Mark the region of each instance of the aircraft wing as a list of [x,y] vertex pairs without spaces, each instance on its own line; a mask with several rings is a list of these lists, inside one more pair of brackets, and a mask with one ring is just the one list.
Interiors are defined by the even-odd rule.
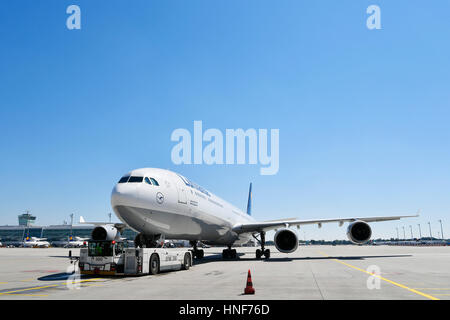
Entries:
[[340,227],[345,222],[363,221],[366,222],[377,222],[394,220],[398,220],[402,218],[418,217],[419,213],[415,215],[393,216],[365,217],[344,218],[328,219],[306,220],[293,220],[289,219],[276,221],[269,221],[246,223],[237,224],[237,225],[233,227],[233,231],[237,233],[245,233],[267,231],[274,229],[288,227],[293,226],[297,226],[311,224],[317,224],[320,228],[323,223],[331,223],[335,222],[339,224]]
[[127,225],[123,223],[119,223],[101,222],[86,222],[84,218],[81,216],[80,215],[79,222],[81,224],[99,225],[114,225],[114,227],[118,229],[120,232],[127,227]]

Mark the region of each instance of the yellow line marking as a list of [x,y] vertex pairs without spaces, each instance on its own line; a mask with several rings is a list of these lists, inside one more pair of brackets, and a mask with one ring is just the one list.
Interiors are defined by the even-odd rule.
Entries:
[[412,288],[414,289],[429,290],[450,290],[450,288]]
[[[398,283],[385,278],[381,276],[376,275],[366,271],[366,270],[362,269],[341,261],[337,259],[331,259],[337,262],[347,266],[354,269],[378,278],[394,285],[412,292],[432,300],[440,300],[440,299],[425,293],[419,291]],[[326,253],[320,252],[323,255],[329,257]]]
[[12,293],[8,294],[10,293],[6,293],[3,295],[19,296],[47,296],[49,295],[39,294],[28,294]]
[[9,282],[0,282],[0,284],[7,284]]
[[[63,282],[58,284],[43,286],[38,287],[34,287],[23,289],[16,290],[5,292],[0,292],[0,295],[2,295],[19,292],[36,290],[41,289],[55,287],[56,287],[64,284],[68,282],[66,281]],[[72,283],[79,283],[92,281],[101,280],[103,280],[99,278],[95,278],[93,279],[89,279],[76,281],[72,281]]]
[[84,288],[86,286],[103,286],[103,284],[83,284]]
[[1,292],[0,295],[11,294],[11,293],[20,292],[26,291],[35,290],[46,288],[55,287],[61,285],[59,284],[54,284],[56,285],[52,285],[37,287],[35,287],[24,289],[15,290],[6,292]]

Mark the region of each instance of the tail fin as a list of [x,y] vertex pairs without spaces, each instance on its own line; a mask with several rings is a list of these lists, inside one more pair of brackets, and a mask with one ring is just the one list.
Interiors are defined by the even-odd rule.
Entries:
[[250,215],[251,215],[251,211],[252,197],[252,183],[250,183],[248,199],[247,210],[247,214]]

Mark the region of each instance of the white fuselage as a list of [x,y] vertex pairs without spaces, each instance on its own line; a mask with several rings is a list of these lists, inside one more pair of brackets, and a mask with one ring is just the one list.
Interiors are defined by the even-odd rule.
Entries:
[[81,247],[85,246],[89,238],[85,238],[75,237],[69,240],[64,244],[68,247],[78,248]]
[[30,239],[23,241],[23,246],[26,247],[43,247],[48,248],[50,245],[50,243],[44,239],[37,238],[33,237],[30,238]]
[[[214,244],[224,244],[228,245],[247,242],[251,236],[250,234],[238,234],[232,231],[233,226],[242,223],[255,221],[251,216],[211,193],[196,185],[184,177],[168,170],[153,168],[145,168],[131,171],[125,176],[138,177],[143,177],[143,182],[133,182],[117,183],[112,192],[111,199],[111,204],[115,213],[120,220],[138,232],[149,235],[161,235],[168,239],[199,240]],[[152,182],[151,177],[160,185],[146,183],[145,178]]]

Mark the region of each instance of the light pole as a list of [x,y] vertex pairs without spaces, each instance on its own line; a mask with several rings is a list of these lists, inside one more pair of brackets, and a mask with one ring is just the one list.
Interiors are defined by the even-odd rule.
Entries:
[[443,229],[442,224],[442,220],[441,219],[437,221],[441,222],[440,223],[441,227],[441,232],[442,240],[444,240]]
[[397,240],[399,240],[399,234],[398,227],[396,227],[397,236]]
[[108,214],[109,218],[109,222],[111,223],[111,213]]
[[70,233],[69,240],[72,240],[73,232],[73,215],[74,217],[73,212],[70,216],[71,218]]
[[422,238],[421,233],[421,228],[420,224],[418,224],[419,230],[420,240]]
[[413,236],[412,226],[410,224],[409,228],[410,226],[411,238],[411,239],[415,238]]
[[[29,238],[30,224],[30,220],[27,219],[26,223],[27,229],[27,241]],[[30,211],[28,209],[27,211],[26,209],[26,213],[28,216]]]
[[430,234],[430,240],[432,240],[431,224],[432,223],[428,222]]
[[403,232],[404,238],[402,239],[406,240],[405,229],[404,225],[402,228],[403,228]]

